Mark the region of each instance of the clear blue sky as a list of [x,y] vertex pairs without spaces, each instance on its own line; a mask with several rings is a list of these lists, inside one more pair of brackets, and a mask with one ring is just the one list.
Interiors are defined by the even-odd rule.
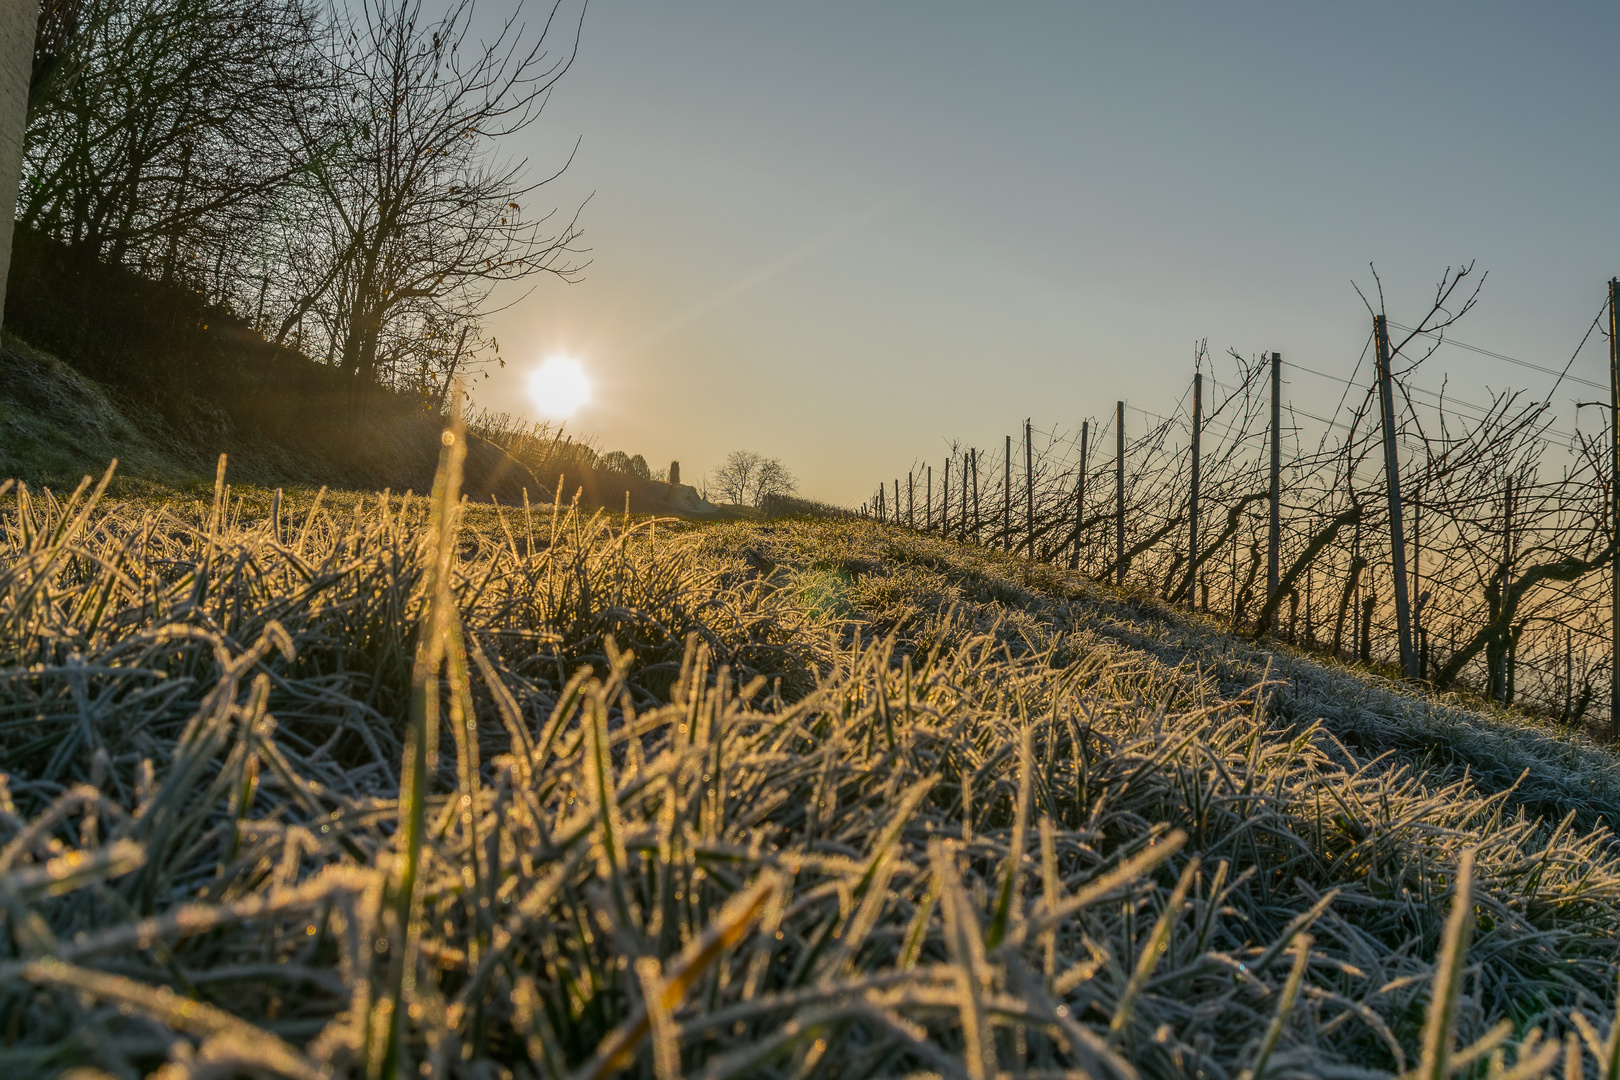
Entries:
[[[940,457],[952,438],[989,447],[1031,415],[1038,427],[1072,427],[1121,398],[1148,411],[1170,412],[1189,380],[1195,340],[1349,374],[1369,329],[1351,280],[1368,287],[1376,261],[1395,321],[1415,319],[1444,267],[1474,259],[1489,275],[1479,309],[1454,331],[1461,340],[1555,367],[1567,361],[1620,267],[1620,158],[1613,76],[1620,58],[1620,6],[1591,4],[1247,4],[647,3],[601,0],[588,10],[579,58],[540,123],[511,148],[545,167],[581,140],[572,168],[546,190],[564,208],[595,192],[581,219],[593,262],[578,285],[547,282],[494,322],[510,367],[476,390],[481,405],[525,412],[524,372],[556,351],[579,356],[597,381],[597,400],[571,427],[659,465],[677,458],[690,478],[738,447],[782,457],[814,498],[855,503],[918,456]],[[1462,350],[1444,349],[1421,381],[1483,399],[1486,385],[1547,389],[1548,380]],[[1297,373],[1288,392],[1304,406],[1329,408],[1342,388]],[[1604,343],[1595,336],[1574,370],[1606,384]],[[1579,388],[1556,395],[1568,426]]]

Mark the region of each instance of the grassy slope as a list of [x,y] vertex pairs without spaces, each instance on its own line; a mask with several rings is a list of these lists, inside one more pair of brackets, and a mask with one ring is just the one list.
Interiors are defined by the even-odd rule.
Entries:
[[813,527],[766,525],[711,530],[708,542],[719,552],[774,564],[832,613],[859,621],[869,634],[894,632],[923,650],[943,640],[939,627],[949,615],[954,640],[967,628],[992,633],[1015,653],[1053,654],[1053,664],[1066,664],[1100,649],[1142,674],[1142,696],[1174,708],[1211,700],[1235,700],[1268,677],[1279,685],[1268,702],[1273,720],[1298,726],[1319,719],[1361,765],[1386,752],[1438,784],[1466,777],[1484,793],[1511,791],[1511,803],[1556,821],[1572,811],[1583,830],[1601,825],[1620,832],[1620,756],[1580,732],[1461,694],[1431,695],[1351,665],[1275,642],[1255,643],[1230,634],[1220,621],[1170,607],[1154,597],[1122,593],[1049,565],[1032,565],[1022,558],[865,523],[827,523]]
[[[1056,1074],[1336,1074],[1407,1067],[1423,1053],[1429,987],[1448,909],[1467,882],[1478,931],[1448,1017],[1467,1039],[1505,1018],[1510,1042],[1562,1035],[1580,1009],[1603,1031],[1613,1014],[1620,869],[1606,827],[1619,803],[1611,753],[1512,716],[1403,696],[1378,679],[1225,638],[1216,627],[1043,567],[862,522],[803,521],[615,529],[613,519],[466,511],[451,602],[431,585],[435,530],[424,507],[349,496],[318,511],[290,497],[272,529],[259,492],[233,504],[135,502],[76,517],[47,505],[8,508],[0,567],[0,756],[11,775],[0,821],[9,954],[0,958],[1,1060],[44,1072],[77,1063],[131,1075],[175,1058],[174,1031],[204,1060],[270,1063],[286,1075],[363,1072],[397,1052],[430,1072],[491,1066],[562,1077],[618,1038],[639,1048],[646,1075],[789,1076]],[[421,841],[401,844],[399,770],[429,716],[411,704],[413,630],[436,610],[445,634],[463,626],[471,661],[450,641],[441,721],[474,714],[477,739],[444,725],[425,779]],[[415,867],[418,891],[394,900],[400,867]]]

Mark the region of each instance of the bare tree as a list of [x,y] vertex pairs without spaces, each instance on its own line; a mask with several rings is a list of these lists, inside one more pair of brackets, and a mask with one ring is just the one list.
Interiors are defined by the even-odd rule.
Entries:
[[769,499],[791,495],[797,491],[797,481],[781,461],[753,451],[739,450],[730,453],[722,464],[713,471],[710,480],[712,493],[723,502],[738,505],[761,506]]
[[317,23],[304,0],[84,0],[50,5],[36,62],[18,222],[67,244],[84,258],[123,263],[161,279],[206,288],[213,299],[226,299],[225,271],[235,272],[242,239],[255,233],[264,201],[291,176],[297,165],[285,142],[286,101],[310,91]]
[[[497,159],[499,140],[533,124],[576,53],[582,6],[575,18],[560,1],[548,9],[538,36],[528,36],[520,4],[506,19],[492,41],[480,44],[471,35],[473,0],[457,0],[440,19],[425,19],[420,0],[362,0],[335,30],[328,59],[334,94],[299,99],[293,116],[308,166],[297,182],[313,211],[303,235],[314,238],[291,260],[301,293],[279,330],[279,337],[316,308],[331,338],[333,358],[351,377],[351,414],[357,419],[370,388],[397,371],[421,367],[408,358],[424,327],[451,326],[444,338],[459,337],[458,327],[477,320],[494,285],[543,273],[569,278],[578,268],[573,259],[578,217],[557,222],[524,209],[538,188],[558,174],[532,180],[524,162]],[[458,349],[447,354],[452,368],[466,360]]]
[[754,451],[737,450],[728,454],[724,462],[713,470],[711,478],[712,492],[722,502],[738,505],[749,505],[756,485],[756,479],[766,458]]
[[798,490],[797,480],[779,459],[766,458],[761,461],[754,479],[752,498],[752,505],[763,507],[769,499],[791,496]]

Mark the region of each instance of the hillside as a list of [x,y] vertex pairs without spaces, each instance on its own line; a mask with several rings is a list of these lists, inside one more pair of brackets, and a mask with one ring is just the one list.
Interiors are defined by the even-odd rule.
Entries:
[[[319,487],[425,492],[431,489],[442,423],[435,413],[396,408],[371,417],[353,438],[336,436],[313,417],[308,440],[257,425],[254,416],[235,413],[222,401],[193,394],[157,401],[126,385],[105,383],[6,332],[0,343],[0,479],[13,478],[37,488],[69,489],[87,472],[100,472],[112,457],[120,461],[113,488],[114,494],[159,498],[167,494],[209,495],[222,451],[228,455],[233,481],[302,490],[307,498]],[[628,495],[633,510],[699,517],[720,516],[697,499],[695,490],[600,469],[590,447],[570,446],[561,449],[508,428],[490,432],[469,431],[464,491],[477,499],[496,498],[509,505],[552,500],[560,478],[567,499],[577,494],[585,505],[623,508]],[[267,409],[299,407],[297,394]]]
[[1427,1075],[1449,1075],[1497,1047],[1515,1076],[1585,1074],[1611,1050],[1620,870],[1610,831],[1620,800],[1613,753],[1514,715],[1406,695],[1376,677],[1225,637],[1218,626],[1047,567],[865,521],[788,519],[708,525],[455,504],[454,446],[435,499],[285,496],[243,484],[196,501],[18,498],[3,509],[0,860],[10,951],[0,962],[0,1013],[14,1018],[0,1054],[31,1071],[255,1068],[289,1076],[500,1070],[535,1076],[731,1076],[1384,1075],[1425,1061]]

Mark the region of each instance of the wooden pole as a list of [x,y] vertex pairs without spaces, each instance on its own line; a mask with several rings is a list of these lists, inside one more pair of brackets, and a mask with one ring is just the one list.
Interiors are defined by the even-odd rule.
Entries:
[[1025,432],[1026,517],[1027,557],[1033,561],[1035,557],[1035,537],[1033,495],[1032,434],[1031,420],[1026,417]]
[[894,497],[895,501],[894,516],[895,524],[899,525],[899,511],[901,505],[899,491],[898,478],[896,477],[893,482]]
[[968,540],[968,478],[970,454],[964,453],[962,465],[959,525],[958,532],[960,541],[964,543]]
[[914,500],[914,473],[908,470],[907,491],[907,523],[909,528],[915,529]]
[[1388,334],[1384,316],[1378,314],[1374,319],[1384,444],[1387,490],[1389,506],[1392,580],[1396,609],[1401,671],[1408,678],[1417,678],[1411,627],[1411,611],[1408,586],[1395,425],[1395,415]]
[[1268,632],[1280,600],[1279,591],[1281,526],[1280,521],[1281,401],[1280,353],[1273,351],[1270,356],[1271,374],[1271,439],[1269,509],[1269,530],[1267,558],[1267,595],[1268,624],[1260,628],[1261,633]]
[[1312,567],[1307,565],[1305,577],[1305,616],[1304,641],[1307,648],[1315,648],[1314,632],[1312,599],[1313,595],[1313,582]]
[[[1010,485],[1011,435],[1006,435],[1005,439],[1004,462],[1004,498],[1003,531],[1003,551],[1011,552],[1011,525],[1010,508],[1011,504]],[[1620,610],[1620,601],[1617,601],[1617,610]]]
[[1192,420],[1191,474],[1189,506],[1189,530],[1188,534],[1189,550],[1189,581],[1187,599],[1189,608],[1196,609],[1198,576],[1197,569],[1200,483],[1201,477],[1201,413],[1202,375],[1195,372]]
[[1116,522],[1116,583],[1122,586],[1125,581],[1126,572],[1125,559],[1125,476],[1124,463],[1125,449],[1124,406],[1123,401],[1118,401],[1116,409],[1116,497],[1117,501]]
[[949,491],[952,460],[948,457],[944,464],[943,477],[940,533],[942,538],[949,539],[948,513],[950,504]]
[[925,531],[932,531],[933,526],[932,517],[932,468],[930,464],[927,468],[927,480],[925,494]]
[[1238,594],[1239,590],[1238,567],[1239,535],[1240,530],[1234,530],[1232,539],[1230,585],[1230,604],[1232,625],[1235,629],[1238,610]]
[[1563,722],[1569,723],[1571,719],[1573,698],[1572,690],[1573,682],[1573,666],[1572,629],[1566,625],[1565,674],[1565,690],[1562,717]]
[[971,451],[971,458],[973,482],[973,533],[974,543],[982,542],[980,495],[979,479],[977,469],[977,452],[976,448]]
[[1421,503],[1415,500],[1412,505],[1411,572],[1411,587],[1414,599],[1412,630],[1416,655],[1418,677],[1425,680],[1428,674],[1426,660],[1425,635],[1423,624],[1426,601],[1421,585]]
[[[1501,594],[1505,612],[1511,579],[1513,552],[1512,545],[1514,484],[1511,474],[1506,481],[1504,492],[1503,515],[1502,577]],[[1498,688],[1499,700],[1504,704],[1511,704],[1510,643],[1512,639],[1511,620],[1510,617],[1501,642],[1499,684]]]
[[1076,506],[1075,533],[1069,568],[1074,571],[1079,569],[1081,542],[1081,533],[1084,523],[1085,488],[1087,472],[1087,463],[1089,428],[1089,421],[1084,421],[1082,427],[1079,468],[1076,487]]
[[[1620,537],[1620,302],[1620,280],[1612,279],[1609,284],[1611,413],[1611,528],[1613,536]],[[1620,557],[1611,562],[1612,593],[1611,598],[1612,630],[1611,675],[1611,739],[1620,739]]]

